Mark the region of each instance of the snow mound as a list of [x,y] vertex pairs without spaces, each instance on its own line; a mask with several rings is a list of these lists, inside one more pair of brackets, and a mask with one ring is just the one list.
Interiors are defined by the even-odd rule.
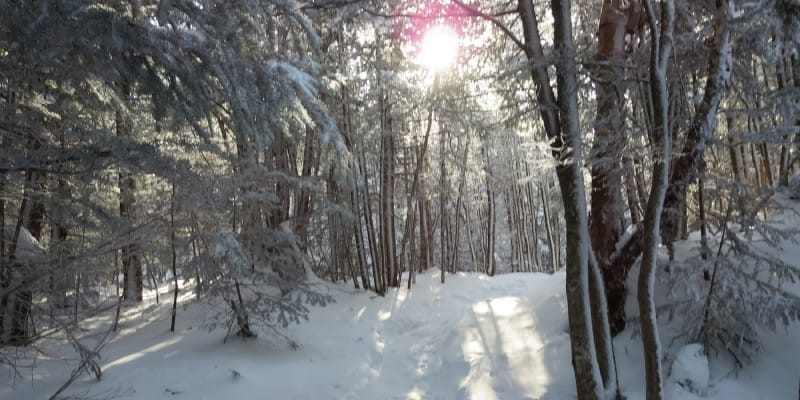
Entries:
[[[21,226],[19,232],[15,252],[15,257],[18,261],[35,263],[45,257],[45,252],[43,247],[33,235],[23,226]],[[0,234],[3,234],[8,242],[12,241],[15,233],[15,226],[5,226]]]
[[673,363],[670,377],[673,382],[694,393],[703,393],[707,391],[709,384],[710,373],[709,368],[709,362],[702,344],[692,343],[684,346],[679,350]]

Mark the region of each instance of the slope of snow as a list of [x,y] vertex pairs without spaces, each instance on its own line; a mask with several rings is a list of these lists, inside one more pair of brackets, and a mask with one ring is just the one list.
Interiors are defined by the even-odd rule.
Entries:
[[[169,333],[169,304],[142,306],[126,310],[119,334],[102,352],[103,378],[99,382],[87,377],[72,386],[67,394],[90,397],[118,395],[124,398],[149,399],[179,395],[194,399],[250,398],[264,393],[282,399],[320,398],[325,399],[451,399],[456,398],[489,399],[561,398],[574,396],[563,293],[564,275],[514,274],[491,278],[473,273],[450,276],[446,285],[440,285],[438,273],[418,275],[418,287],[392,290],[384,298],[363,292],[355,293],[350,286],[327,284],[324,288],[337,298],[334,304],[312,310],[309,323],[290,328],[288,334],[301,345],[296,351],[279,339],[269,339],[265,333],[257,340],[241,341],[238,337],[222,345],[223,329],[209,333],[196,327],[206,310],[203,303],[191,303],[186,310],[179,310],[177,333]],[[72,366],[65,362],[39,359],[33,377],[19,378],[12,384],[10,377],[3,376],[0,399],[31,399],[49,397],[68,376]],[[106,317],[91,323],[99,333],[111,325]],[[68,354],[69,349],[58,348],[53,353]],[[84,340],[91,348],[92,338]]]

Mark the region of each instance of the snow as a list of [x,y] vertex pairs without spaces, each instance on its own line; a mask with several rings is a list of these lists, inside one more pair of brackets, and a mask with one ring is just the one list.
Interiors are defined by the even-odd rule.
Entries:
[[670,375],[670,380],[676,384],[694,393],[705,393],[709,383],[709,363],[702,344],[692,343],[684,346],[679,350],[673,363]]
[[[345,284],[315,283],[337,301],[325,307],[311,307],[310,322],[289,327],[285,333],[300,346],[296,348],[266,331],[247,341],[236,338],[223,344],[224,328],[209,332],[199,327],[211,308],[206,302],[195,301],[191,290],[181,290],[175,334],[169,332],[171,302],[155,303],[155,291],[147,291],[143,304],[123,309],[119,330],[101,351],[102,381],[85,375],[65,392],[77,398],[174,399],[225,399],[268,398],[291,399],[529,399],[556,400],[576,398],[570,354],[565,293],[565,274],[508,274],[491,277],[475,273],[450,275],[446,284],[440,284],[437,271],[417,275],[416,287],[391,289],[384,298]],[[800,324],[793,324],[786,331],[762,332],[763,347],[753,363],[736,372],[731,365],[710,354],[706,357],[698,345],[688,345],[670,356],[671,373],[665,384],[666,399],[681,400],[707,399],[782,400],[797,398],[800,371]],[[76,364],[74,351],[57,336],[43,340],[39,355],[21,354],[19,376],[7,372],[0,375],[0,400],[46,399],[62,385]],[[621,391],[630,400],[644,400],[644,373],[641,339],[630,328],[614,339]],[[82,323],[81,341],[89,348],[111,327],[112,311]],[[784,256],[787,261],[800,259],[800,245],[785,246]],[[670,344],[669,329],[661,329],[662,341]],[[166,285],[160,289],[162,297],[168,293]]]
[[790,198],[794,200],[800,200],[800,174],[796,174],[790,179],[789,186],[788,190]]
[[[19,232],[15,252],[15,256],[18,261],[25,262],[36,262],[41,260],[46,255],[42,247],[35,237],[25,227],[21,226]],[[15,226],[5,226],[2,233],[9,242],[14,240]]]
[[[574,395],[563,290],[564,274],[511,274],[492,278],[477,274],[454,274],[441,286],[438,272],[419,275],[414,289],[393,289],[383,298],[367,292],[355,292],[350,286],[325,284],[338,302],[312,310],[309,323],[289,328],[288,334],[301,345],[298,351],[265,333],[255,340],[234,340],[222,345],[223,330],[209,333],[196,327],[206,310],[205,304],[191,301],[192,294],[181,295],[183,307],[179,308],[177,334],[168,333],[170,303],[152,304],[152,291],[144,305],[126,310],[119,333],[102,353],[103,378],[100,382],[87,378],[73,386],[68,393],[90,397],[119,393],[123,398],[144,399],[163,398],[173,392],[192,399],[250,398],[255,393],[271,393],[277,398],[295,399],[312,398],[360,399],[365,398],[408,399],[420,398],[519,399],[531,398],[556,399]],[[45,398],[54,392],[72,368],[67,362],[39,358],[35,376],[14,381],[5,375],[0,390],[1,399],[24,399]],[[88,327],[102,332],[112,323],[106,317],[92,321]],[[67,355],[69,348],[57,348]]]

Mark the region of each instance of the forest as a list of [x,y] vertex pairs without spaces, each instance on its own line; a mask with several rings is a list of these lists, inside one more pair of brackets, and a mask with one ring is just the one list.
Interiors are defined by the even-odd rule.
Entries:
[[449,399],[800,399],[800,31],[799,0],[391,0],[0,0],[0,371],[0,399],[222,398]]

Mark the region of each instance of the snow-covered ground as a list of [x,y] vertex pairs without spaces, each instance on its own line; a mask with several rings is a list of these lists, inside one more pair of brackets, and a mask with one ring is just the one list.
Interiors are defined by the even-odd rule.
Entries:
[[[379,297],[341,285],[325,285],[337,302],[311,311],[310,322],[290,328],[288,332],[301,346],[295,351],[282,340],[260,339],[244,341],[237,338],[222,345],[223,330],[211,332],[196,328],[206,306],[182,299],[187,306],[179,309],[177,333],[169,333],[169,304],[148,304],[126,311],[119,334],[102,350],[102,381],[85,378],[66,391],[75,397],[142,399],[173,398],[200,399],[239,399],[260,398],[295,399],[574,399],[564,292],[564,274],[510,274],[491,278],[475,274],[450,275],[445,286],[439,283],[438,272],[418,276],[418,284],[410,291],[404,288],[390,291],[386,297]],[[707,399],[795,399],[800,371],[800,330],[796,325],[787,333],[767,334],[765,348],[759,359],[736,376],[724,371],[712,371]],[[23,377],[2,376],[0,399],[41,399],[49,397],[69,375],[74,362],[54,361],[40,355],[36,368]],[[631,400],[642,399],[643,386],[640,342],[625,331],[615,342],[622,388]],[[670,383],[667,389],[673,399],[699,398]],[[90,325],[99,331],[108,328],[109,319],[99,319]],[[52,355],[69,354],[70,349],[54,348]]]
[[[223,345],[224,328],[209,333],[198,325],[208,310],[208,304],[193,301],[189,290],[181,298],[176,333],[169,333],[170,301],[155,305],[152,291],[142,306],[125,310],[120,330],[101,352],[102,381],[85,375],[65,392],[74,398],[189,399],[573,399],[575,395],[567,329],[564,274],[508,274],[491,278],[478,274],[448,275],[446,284],[440,285],[438,271],[418,276],[414,289],[392,289],[384,298],[348,286],[323,283],[321,289],[335,297],[335,303],[312,309],[309,322],[290,327],[286,333],[300,345],[297,349],[264,333],[256,340],[234,338]],[[763,350],[751,365],[735,373],[727,363],[711,361],[710,375],[704,365],[705,357],[692,347],[685,348],[674,369],[666,384],[668,399],[756,399],[797,400],[800,381],[800,325],[794,324],[786,331],[763,334]],[[75,363],[71,347],[52,340],[36,358],[35,369],[22,357],[19,377],[6,372],[0,378],[0,399],[47,399],[67,379]],[[622,390],[629,400],[645,399],[641,344],[629,328],[614,341]],[[110,327],[110,313],[84,323],[87,347]],[[708,383],[708,389],[696,394],[687,391],[675,381]],[[796,263],[800,258],[800,247],[784,247],[784,259]],[[164,286],[161,299],[172,300]]]

